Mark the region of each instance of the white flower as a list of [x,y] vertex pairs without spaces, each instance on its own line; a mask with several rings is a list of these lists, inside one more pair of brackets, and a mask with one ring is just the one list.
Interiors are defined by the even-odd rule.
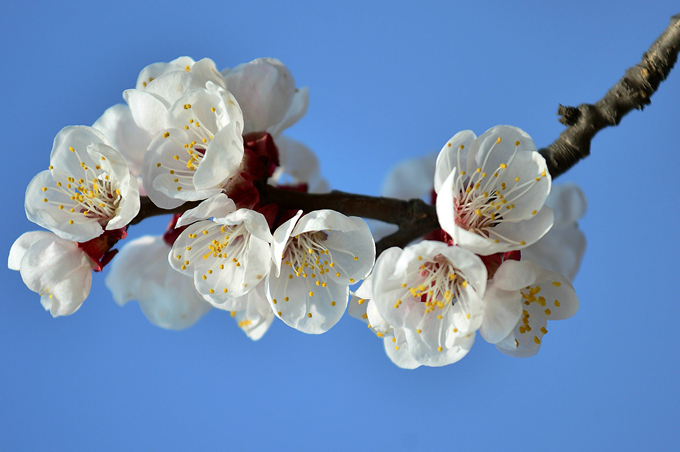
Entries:
[[[497,310],[493,313],[485,312],[484,319],[480,332],[487,341],[494,343],[500,351],[510,356],[527,357],[535,355],[541,346],[543,336],[548,332],[547,320],[562,320],[572,316],[578,311],[579,303],[572,285],[567,278],[559,274],[547,271],[528,261],[514,261],[510,260],[503,263],[496,273],[486,293],[504,298],[504,311]],[[508,327],[512,313],[519,311],[519,321]]]
[[302,216],[301,211],[274,231],[272,251],[274,266],[266,281],[267,297],[275,313],[288,325],[306,333],[319,334],[328,330],[341,318],[347,306],[350,285],[366,277],[373,265],[375,258],[375,244],[365,221],[356,217],[347,217],[332,210],[319,210]]
[[33,178],[26,190],[25,208],[28,219],[67,240],[85,242],[101,235],[105,231],[124,228],[138,213],[140,205],[137,182],[130,174],[126,160],[119,152],[109,146],[108,140],[97,129],[81,126],[70,126],[61,130],[55,138],[50,160],[50,167]]
[[41,296],[41,303],[45,309],[50,311],[54,317],[71,314],[77,310],[88,295],[91,287],[91,277],[95,264],[74,242],[63,239],[49,232],[44,231],[26,232],[16,240],[10,250],[8,261],[8,267],[13,270],[18,270],[27,287]]
[[308,88],[297,89],[292,74],[285,65],[275,58],[260,58],[248,63],[242,64],[232,69],[226,69],[222,71],[227,88],[235,97],[242,108],[245,121],[244,133],[265,131],[276,137],[285,129],[296,123],[306,112],[308,105]]
[[[232,311],[240,311],[247,308],[247,299],[242,296],[254,289],[267,275],[271,266],[271,258],[270,245],[272,238],[266,219],[262,214],[248,209],[241,209],[211,220],[199,221],[189,226],[177,239],[168,258],[172,267],[184,274],[192,276],[197,291],[216,308]],[[201,206],[184,214],[193,219],[201,215],[196,213]],[[226,203],[214,202],[215,206]],[[212,203],[213,199],[205,201]],[[219,196],[226,199],[226,195]],[[232,201],[231,208],[235,208]]]
[[[410,368],[415,367],[413,360],[420,365],[441,366],[456,362],[466,355],[474,342],[475,332],[482,323],[483,313],[482,299],[487,286],[487,271],[481,259],[466,249],[449,246],[442,242],[424,241],[404,249],[390,248],[378,258],[372,276],[372,298],[369,307],[374,303],[378,314],[372,320],[370,309],[367,314],[372,327],[386,329],[381,334],[393,334],[393,344],[386,343],[389,357],[397,356],[402,363],[397,365]],[[392,354],[406,347],[410,353]],[[376,321],[381,322],[381,326],[373,325]]]
[[172,105],[164,117],[162,132],[153,139],[145,155],[142,170],[142,177],[145,190],[151,199],[157,206],[168,209],[176,207],[187,201],[202,200],[221,192],[228,180],[237,173],[244,155],[242,132],[243,121],[240,110],[230,94],[209,83],[207,89],[197,89],[188,93]]
[[497,126],[490,129],[477,139],[471,131],[460,132],[450,139],[439,154],[435,174],[436,207],[440,225],[452,238],[454,244],[462,246],[480,255],[486,255],[525,248],[539,240],[552,227],[553,215],[551,210],[543,205],[550,190],[551,182],[544,159],[537,151],[531,138],[523,130],[509,126]]
[[587,200],[582,190],[576,184],[554,184],[545,204],[554,211],[555,219],[552,229],[536,243],[522,250],[522,260],[528,260],[535,263],[544,269],[564,275],[571,281],[577,274],[586,246],[585,234],[579,229],[577,221],[585,215],[587,208]]
[[170,106],[192,90],[206,88],[208,82],[224,89],[224,82],[211,59],[206,58],[195,63],[190,57],[181,57],[169,63],[155,63],[146,67],[140,72],[135,89],[126,90],[122,95],[130,106],[133,117],[138,126],[146,130],[153,136],[162,133],[164,117]]
[[151,323],[166,329],[180,330],[191,326],[213,307],[195,290],[192,278],[178,274],[168,263],[168,257],[171,247],[162,236],[143,236],[126,244],[113,261],[105,282],[112,293],[115,301],[121,306],[133,299],[138,300],[141,310]]

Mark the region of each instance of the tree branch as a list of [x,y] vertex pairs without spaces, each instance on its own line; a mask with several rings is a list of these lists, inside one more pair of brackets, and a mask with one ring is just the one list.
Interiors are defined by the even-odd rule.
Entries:
[[559,106],[558,113],[560,122],[569,126],[551,145],[538,151],[545,157],[551,177],[555,178],[567,171],[579,161],[590,154],[591,141],[598,132],[606,127],[618,125],[622,118],[633,109],[642,109],[651,102],[650,98],[656,91],[659,85],[668,75],[676,62],[680,48],[680,14],[671,17],[670,24],[644,54],[641,62],[627,70],[622,78],[606,94],[603,98],[594,104],[581,104],[578,108]]
[[261,204],[273,203],[285,208],[296,209],[301,209],[307,212],[322,209],[330,209],[348,215],[374,219],[398,225],[400,230],[386,237],[376,243],[376,251],[378,255],[387,248],[394,246],[404,246],[419,237],[439,227],[435,206],[426,203],[420,199],[412,199],[407,201],[390,198],[351,194],[338,191],[334,191],[324,194],[310,194],[281,189],[271,186],[267,186],[261,193]]

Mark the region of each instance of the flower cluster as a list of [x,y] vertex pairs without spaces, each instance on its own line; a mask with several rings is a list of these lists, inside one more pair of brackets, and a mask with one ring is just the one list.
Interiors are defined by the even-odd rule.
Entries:
[[[159,208],[174,214],[164,235],[142,237],[127,243],[113,263],[105,281],[118,305],[137,298],[144,314],[156,325],[170,329],[188,328],[213,307],[229,311],[249,338],[259,339],[276,316],[300,331],[318,334],[329,330],[345,313],[350,285],[366,277],[375,262],[375,245],[367,225],[362,219],[327,210],[304,212],[261,203],[260,194],[263,187],[272,184],[298,191],[326,191],[314,153],[302,144],[280,134],[299,120],[307,111],[308,89],[298,89],[290,71],[277,59],[263,58],[219,72],[209,58],[198,61],[183,56],[171,62],[148,65],[140,73],[135,87],[122,93],[127,103],[111,107],[92,126],[65,127],[55,138],[49,169],[35,176],[26,193],[26,214],[31,221],[53,232],[26,233],[16,241],[9,255],[9,268],[19,270],[27,286],[41,295],[43,305],[55,316],[72,314],[88,295],[92,270],[101,271],[117,252],[112,247],[127,235],[127,228],[140,210],[140,192]],[[181,208],[186,202],[194,202],[194,208]]]
[[[300,193],[322,193],[329,190],[314,153],[303,144],[281,134],[307,113],[308,89],[298,88],[288,68],[276,59],[263,58],[219,72],[212,60],[182,57],[170,62],[152,64],[141,70],[135,87],[122,93],[126,103],[110,107],[92,126],[66,126],[55,137],[48,169],[35,176],[26,189],[25,208],[28,219],[49,231],[25,232],[11,247],[7,266],[18,271],[28,288],[40,294],[42,305],[55,317],[74,313],[89,294],[93,271],[100,272],[111,261],[106,283],[118,305],[136,299],[149,321],[166,329],[187,329],[213,308],[228,311],[249,338],[259,340],[276,317],[292,328],[310,334],[324,333],[336,324],[347,309],[383,338],[388,356],[400,367],[441,366],[460,360],[470,349],[478,332],[505,354],[527,357],[537,352],[547,331],[547,321],[571,317],[579,305],[570,281],[577,271],[586,243],[575,222],[585,213],[585,198],[575,185],[551,190],[551,177],[531,138],[519,128],[498,125],[477,138],[471,131],[460,132],[447,142],[437,157],[412,161],[398,168],[388,181],[386,196],[431,198],[441,229],[428,233],[420,243],[387,249],[377,260],[374,237],[364,219],[346,215],[313,201],[327,198]],[[119,252],[114,247],[127,236],[128,227],[148,214],[148,209],[172,215],[165,233],[130,240]],[[350,302],[350,286],[364,281]]]
[[[461,131],[446,142],[433,165],[429,157],[398,167],[386,184],[387,194],[403,197],[422,197],[432,191],[441,230],[428,235],[428,239],[402,249],[390,248],[380,256],[370,277],[357,291],[350,305],[350,314],[363,320],[384,341],[387,354],[399,367],[440,366],[458,361],[470,350],[477,332],[504,353],[514,356],[531,356],[537,352],[547,331],[547,321],[569,318],[578,310],[578,300],[569,280],[577,271],[586,242],[575,223],[585,211],[585,199],[577,186],[559,187],[550,202],[551,179],[542,156],[538,153],[531,138],[522,130],[508,126],[496,126],[477,138],[471,131]],[[412,170],[418,180],[410,186],[402,181]],[[429,186],[422,182],[428,173],[435,181]],[[549,203],[558,210],[557,221]]]

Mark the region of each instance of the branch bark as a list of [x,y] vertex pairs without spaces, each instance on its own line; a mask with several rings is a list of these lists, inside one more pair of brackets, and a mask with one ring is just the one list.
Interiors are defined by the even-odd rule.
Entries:
[[[680,14],[672,17],[670,24],[644,55],[640,63],[628,69],[615,86],[611,88],[603,98],[594,104],[583,104],[578,107],[559,107],[560,122],[569,126],[553,144],[539,151],[546,160],[550,174],[554,178],[564,173],[582,159],[589,155],[592,138],[605,127],[618,125],[622,118],[633,109],[642,109],[651,102],[650,98],[658,88],[659,84],[667,77],[677,60],[680,49]],[[312,194],[280,189],[268,185],[259,192],[261,205],[274,204],[287,209],[301,209],[308,212],[321,209],[330,209],[349,215],[375,219],[398,225],[400,230],[376,242],[377,254],[392,246],[404,247],[413,240],[439,228],[435,207],[419,199],[405,200],[352,194],[336,191],[325,194]],[[200,202],[190,202],[171,210],[160,209],[146,197],[142,197],[140,212],[130,224],[136,224],[148,217],[165,214],[180,213],[197,206]]]
[[285,208],[300,209],[307,211],[329,209],[348,215],[374,219],[398,225],[400,230],[376,242],[376,251],[378,255],[387,248],[394,246],[404,246],[415,239],[439,227],[435,206],[426,203],[420,199],[412,199],[407,201],[391,198],[351,194],[338,191],[334,191],[324,194],[313,194],[296,192],[280,189],[268,185],[261,193],[261,204],[273,203]]
[[590,154],[591,141],[598,132],[606,127],[618,125],[623,117],[633,109],[642,109],[651,102],[650,98],[656,91],[661,82],[665,80],[676,62],[680,48],[680,14],[671,17],[670,24],[644,54],[640,63],[628,69],[625,74],[606,94],[602,99],[593,104],[582,104],[577,107],[569,107],[559,106],[558,113],[560,122],[570,127],[561,133],[558,139],[546,148],[539,150],[546,160],[551,177],[555,178],[567,171],[579,161]]

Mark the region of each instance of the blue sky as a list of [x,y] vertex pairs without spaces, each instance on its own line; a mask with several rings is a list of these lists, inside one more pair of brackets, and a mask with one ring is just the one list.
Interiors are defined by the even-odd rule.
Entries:
[[[0,271],[4,294],[0,303],[0,445],[2,450],[429,450],[444,449],[491,450],[678,450],[680,346],[677,339],[678,209],[672,204],[680,162],[680,68],[676,68],[643,112],[631,112],[618,127],[603,131],[593,140],[592,155],[558,180],[580,183],[589,199],[589,212],[581,223],[589,244],[575,287],[582,305],[575,318],[554,324],[538,355],[528,359],[507,358],[480,338],[465,359],[448,367],[401,371],[384,354],[381,343],[359,322],[348,316],[323,336],[308,336],[277,322],[259,342],[250,342],[225,312],[214,310],[186,332],[165,331],[149,324],[135,303],[117,307],[98,273],[89,298],[74,316],[54,319],[40,307],[38,296],[24,287],[18,272]],[[65,125],[92,124],[106,108],[120,101],[144,65],[185,55],[212,58],[220,69],[265,56],[277,57],[290,68],[300,86],[310,86],[310,111],[289,133],[315,150],[333,189],[378,195],[383,177],[399,161],[439,149],[457,131],[470,128],[479,134],[495,124],[511,124],[526,130],[540,147],[551,143],[563,128],[555,115],[557,106],[597,101],[642,54],[680,10],[674,1],[562,2],[251,2],[98,2],[80,3],[4,2],[0,8],[0,35],[4,65],[0,125],[7,157],[3,175],[10,190],[0,198],[4,219],[0,249],[6,256],[13,241],[25,231],[38,229],[24,217],[24,189],[32,177],[48,165],[53,136]],[[130,237],[162,233],[166,219],[153,219],[131,229]]]

